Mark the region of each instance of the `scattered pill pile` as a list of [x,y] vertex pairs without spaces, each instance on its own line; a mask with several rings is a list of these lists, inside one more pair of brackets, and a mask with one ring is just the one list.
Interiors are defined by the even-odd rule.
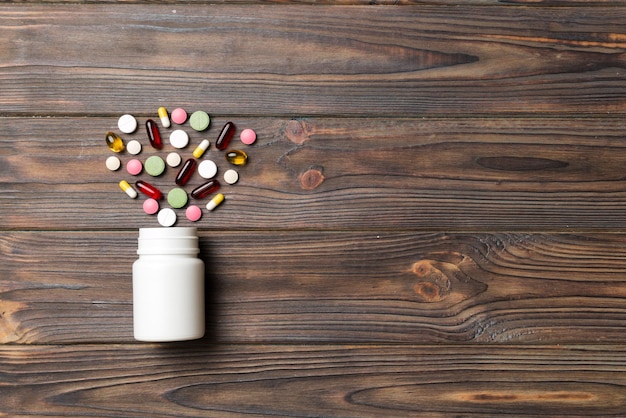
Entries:
[[[205,132],[212,122],[209,114],[200,110],[189,115],[184,108],[176,108],[170,114],[165,107],[158,107],[157,114],[163,128],[169,128],[174,124],[180,126],[169,133],[169,145],[175,149],[168,152],[164,159],[159,155],[151,155],[143,161],[140,157],[144,144],[138,139],[133,139],[125,143],[124,138],[113,131],[106,132],[105,139],[108,148],[117,155],[108,156],[105,162],[106,168],[111,171],[119,171],[123,165],[122,160],[117,156],[126,153],[130,156],[125,163],[125,170],[131,176],[136,177],[145,174],[156,179],[164,175],[168,167],[178,169],[171,188],[164,193],[151,183],[142,179],[137,179],[132,186],[128,180],[121,180],[118,185],[124,193],[134,200],[139,196],[138,191],[147,197],[143,202],[143,210],[146,214],[155,215],[159,224],[165,227],[174,226],[179,218],[176,210],[182,210],[189,222],[196,222],[201,219],[203,211],[199,205],[203,199],[209,199],[205,206],[208,211],[212,211],[226,199],[223,193],[216,193],[220,188],[220,184],[216,177],[219,171],[218,164],[206,156],[211,144],[209,139],[202,139],[194,149],[189,158],[183,159],[178,150],[185,150],[191,142],[190,136],[184,128],[186,123],[196,132]],[[223,172],[224,182],[230,185],[237,183],[239,179],[237,168],[247,165],[249,155],[241,149],[228,149],[236,130],[234,123],[229,121],[222,128],[215,142],[215,148],[224,154],[224,158],[231,167]],[[145,123],[148,143],[156,151],[167,151],[158,125],[153,119],[147,119]],[[138,120],[131,114],[124,114],[118,120],[119,131],[125,135],[134,135],[138,127]],[[248,127],[240,132],[241,143],[247,146],[252,145],[256,140],[256,132]],[[185,187],[196,173],[203,179],[203,183],[196,187],[188,194]],[[166,202],[169,207],[162,207]]]

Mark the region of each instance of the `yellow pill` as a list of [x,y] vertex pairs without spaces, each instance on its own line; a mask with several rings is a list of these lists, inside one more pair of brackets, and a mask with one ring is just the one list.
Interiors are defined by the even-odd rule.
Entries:
[[226,199],[222,193],[219,193],[213,197],[207,204],[206,206],[207,210],[211,211],[214,209]]
[[122,152],[125,148],[124,142],[123,141],[121,137],[116,134],[112,132],[107,132],[105,135],[105,140],[107,144],[107,145],[112,151],[117,153]]
[[196,158],[200,158],[210,146],[210,144],[209,140],[205,139],[197,146],[193,152],[193,157]]
[[163,127],[165,128],[169,128],[170,126],[170,121],[168,113],[165,107],[159,107],[157,111],[161,122]]
[[135,198],[137,197],[137,192],[130,185],[126,180],[122,180],[119,184],[120,188],[130,197],[134,199]]

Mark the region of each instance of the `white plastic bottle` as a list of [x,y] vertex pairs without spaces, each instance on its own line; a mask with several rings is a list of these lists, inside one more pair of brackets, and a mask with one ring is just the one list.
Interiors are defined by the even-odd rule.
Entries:
[[192,227],[178,227],[162,228],[139,228],[138,251],[139,259],[133,263],[133,304],[134,338],[141,341],[157,342],[180,341],[201,338],[205,333],[204,284],[204,262],[197,257],[199,252],[197,230]]

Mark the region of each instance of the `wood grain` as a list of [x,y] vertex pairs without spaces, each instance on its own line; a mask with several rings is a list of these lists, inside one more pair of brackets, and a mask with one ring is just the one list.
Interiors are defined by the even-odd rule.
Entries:
[[378,417],[381,413],[401,417],[423,414],[430,416],[540,415],[595,416],[617,416],[623,413],[626,354],[622,346],[549,348],[453,347],[443,350],[438,346],[247,346],[244,353],[239,346],[216,346],[198,344],[173,347],[143,346],[121,346],[105,350],[100,346],[0,347],[0,361],[3,365],[3,402],[0,406],[0,413],[12,416],[30,416],[35,415],[153,417],[178,416],[348,416]]
[[[240,127],[254,127],[260,137],[255,145],[247,149],[251,163],[240,169],[240,182],[234,186],[222,185],[228,202],[199,223],[203,229],[290,229],[463,230],[552,231],[601,229],[610,231],[626,227],[626,196],[623,168],[626,164],[626,147],[622,138],[626,123],[620,118],[487,118],[417,119],[303,118],[293,119],[241,117],[231,119]],[[104,167],[104,160],[112,153],[105,147],[104,132],[115,127],[117,118],[5,118],[6,129],[0,131],[0,180],[4,184],[0,202],[0,229],[54,230],[59,229],[134,229],[141,226],[156,226],[155,220],[144,215],[139,202],[128,199],[116,185],[121,179],[134,180],[122,170],[113,174]],[[150,181],[167,193],[178,170],[170,168],[162,178],[154,179],[143,173],[139,178]],[[207,134],[192,135],[192,145],[207,137],[213,143],[226,118],[217,116]],[[144,142],[143,160],[154,153],[164,156],[172,147],[156,152],[150,148],[143,127],[136,134],[124,137]],[[222,155],[213,146],[205,156],[214,159],[224,171],[227,167]],[[203,182],[197,175],[190,181],[189,190]],[[132,157],[124,153],[121,157],[124,163]],[[162,132],[166,139],[171,129]]]
[[[283,416],[305,417],[454,416],[626,416],[624,388],[626,303],[626,147],[624,143],[626,104],[626,1],[538,0],[347,0],[121,1],[26,0],[0,4],[0,269],[0,416],[196,417]],[[115,184],[128,175],[106,171],[104,136],[122,113],[134,113],[142,123],[161,106],[208,110],[213,119],[210,131],[192,135],[192,144],[214,139],[225,121],[256,129],[259,138],[237,185],[221,187],[228,200],[199,223],[201,255],[206,264],[207,335],[188,343],[144,345],[132,340],[131,270],[138,228],[158,224]],[[176,169],[152,181],[165,191],[172,187]],[[143,159],[154,154],[141,130],[130,138],[144,141]],[[222,156],[213,148],[208,153],[224,170]]]
[[216,114],[280,116],[293,114],[296,107],[298,115],[406,116],[625,113],[626,87],[624,76],[626,32],[624,7],[559,8],[529,7],[423,5],[419,7],[379,7],[374,14],[371,6],[336,6],[315,8],[315,19],[310,19],[310,6],[258,7],[252,16],[247,5],[223,5],[215,7],[152,5],[147,13],[144,5],[87,5],[78,10],[72,5],[17,7],[0,7],[0,53],[5,59],[0,67],[1,115],[84,115],[115,114],[125,107],[141,114],[152,113],[159,103],[176,103],[189,108],[205,108]]
[[[207,267],[207,319],[211,325],[206,342],[268,343],[303,342],[346,342],[447,343],[462,342],[491,343],[625,343],[626,247],[624,234],[443,234],[344,232],[219,232],[202,230],[201,237],[202,255]],[[131,264],[136,258],[136,232],[6,232],[0,235],[0,247],[5,255],[0,267],[2,310],[0,339],[4,342],[38,344],[128,342],[132,341]]]

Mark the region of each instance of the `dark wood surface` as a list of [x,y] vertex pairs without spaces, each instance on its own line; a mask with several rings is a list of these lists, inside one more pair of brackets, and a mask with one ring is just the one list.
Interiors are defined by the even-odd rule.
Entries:
[[[602,1],[439,1],[113,2],[101,3],[31,1],[0,4],[0,309],[0,416],[104,416],[108,417],[223,416],[617,416],[625,416],[626,319],[626,3]],[[215,137],[226,120],[258,131],[239,184],[222,187],[228,201],[198,222],[202,257],[207,266],[207,335],[201,340],[173,344],[147,344],[133,341],[131,271],[138,228],[159,225],[118,189],[117,182],[129,175],[108,172],[103,163],[110,154],[102,139],[123,113],[133,113],[142,123],[161,106],[209,111],[213,119],[208,133],[192,135],[192,144]],[[155,183],[166,189],[176,174],[171,169]],[[143,159],[152,154],[141,129],[131,137],[144,141]]]

